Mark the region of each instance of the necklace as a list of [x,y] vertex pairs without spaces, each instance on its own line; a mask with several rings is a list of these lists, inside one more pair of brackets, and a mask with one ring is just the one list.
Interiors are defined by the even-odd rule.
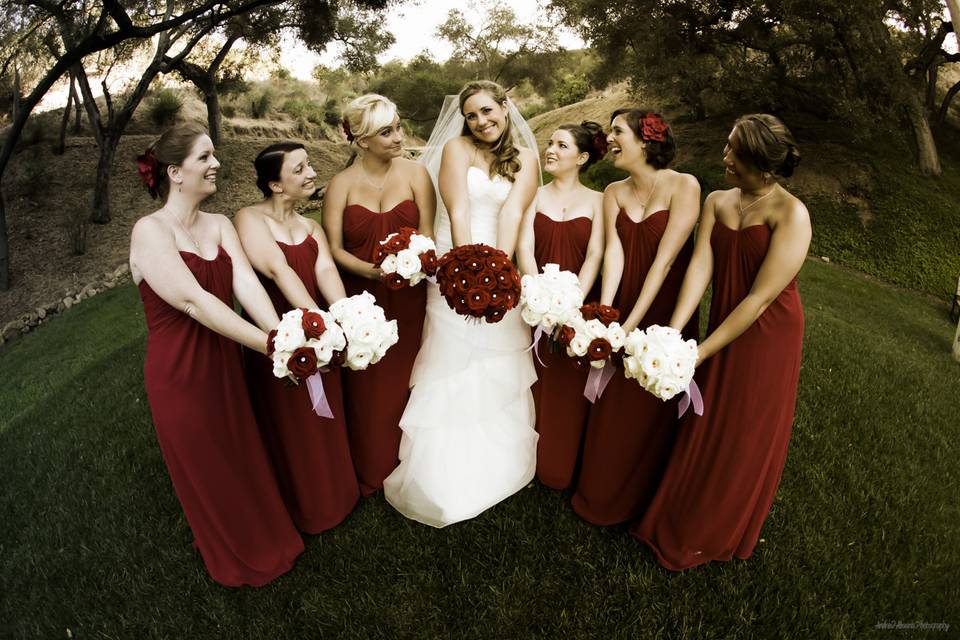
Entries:
[[645,213],[654,192],[661,173],[660,171],[657,171],[652,185],[647,195],[647,199],[642,199],[638,191],[635,179],[632,176],[630,181],[632,190],[642,208],[642,212]]
[[384,175],[383,179],[379,185],[374,182],[367,171],[363,161],[361,158],[360,166],[366,181],[375,189],[382,192],[388,179],[393,166],[392,160],[390,163],[387,170]]
[[172,212],[170,214],[174,219],[180,228],[193,243],[197,250],[200,251],[200,245],[191,233],[187,229],[177,215]]
[[[569,188],[565,194],[561,192],[558,186],[554,186],[553,190],[556,194],[557,199],[563,202],[569,202],[570,197],[574,192],[576,190],[576,186],[570,189]],[[565,216],[569,205],[561,205],[561,213]],[[552,181],[551,184],[555,184]]]
[[742,204],[742,190],[738,188],[738,205],[740,217],[742,218],[746,210],[752,207],[765,198],[766,198],[772,194],[776,187],[776,185],[769,190],[769,191],[752,202],[745,207]]

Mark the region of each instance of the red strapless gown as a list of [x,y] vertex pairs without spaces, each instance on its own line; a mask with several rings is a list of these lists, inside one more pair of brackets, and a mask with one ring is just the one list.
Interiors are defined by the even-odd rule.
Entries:
[[[636,381],[623,376],[622,363],[617,363],[617,370],[603,393],[591,410],[585,439],[581,472],[572,505],[577,514],[593,524],[608,525],[635,519],[645,511],[655,492],[675,439],[679,398],[665,402],[648,393]],[[625,321],[637,299],[669,220],[669,210],[657,211],[637,224],[621,209],[615,225],[624,251],[624,269],[615,305]],[[656,298],[639,325],[641,329],[654,324],[667,325],[674,310],[681,285],[692,253],[693,241],[692,236],[679,253]],[[682,333],[686,339],[698,337],[698,314],[694,314]]]
[[[350,454],[346,428],[340,369],[336,367],[321,375],[325,392],[334,417],[330,419],[320,417],[313,411],[306,385],[290,386],[288,382],[273,376],[271,361],[261,354],[245,349],[247,376],[254,408],[263,437],[274,464],[281,492],[296,525],[304,532],[315,534],[334,527],[345,519],[359,499],[359,490]],[[327,307],[318,289],[314,270],[319,248],[311,235],[302,242],[294,245],[277,242],[288,263],[301,279],[307,290],[322,307]],[[261,281],[279,315],[292,309],[275,282],[262,276]]]
[[[681,424],[676,445],[655,498],[642,520],[631,528],[631,533],[652,548],[662,565],[671,570],[681,570],[714,560],[750,557],[771,506],[782,473],[793,423],[805,320],[795,280],[790,283],[747,331],[704,363],[695,376],[704,396],[704,416],[688,413]],[[717,328],[749,292],[768,250],[771,232],[763,223],[734,231],[717,220],[710,237],[714,255],[714,270],[709,332]]]
[[[212,331],[166,303],[143,280],[138,287],[144,304],[148,333],[144,370],[145,384],[161,451],[176,493],[210,576],[223,586],[263,585],[289,570],[304,547],[281,498],[254,416],[243,377],[240,348],[236,343]],[[232,307],[232,264],[228,254],[220,247],[216,258],[208,261],[192,253],[181,252],[182,258],[201,286]]]
[[[537,477],[544,485],[557,489],[564,489],[570,486],[576,465],[584,430],[591,405],[583,394],[589,368],[580,365],[563,351],[555,353],[550,350],[548,336],[541,337],[538,351],[543,364],[534,359],[538,380],[532,387],[536,408],[536,429],[540,435],[537,452]],[[578,274],[585,259],[592,228],[591,219],[583,216],[564,221],[556,221],[538,211],[534,221],[535,242],[534,253],[538,269],[549,263],[559,264],[560,268]]]
[[[409,379],[420,344],[425,314],[426,290],[424,282],[401,290],[391,290],[383,283],[360,277],[343,270],[341,274],[348,296],[368,291],[383,309],[388,320],[395,319],[398,326],[399,340],[378,363],[363,371],[344,370],[344,383],[351,451],[363,495],[369,495],[382,488],[383,481],[399,463],[398,456],[401,433],[399,422],[409,396]],[[404,200],[388,211],[377,213],[358,205],[349,205],[343,210],[343,248],[361,260],[370,262],[375,248],[381,239],[405,226],[417,228],[419,224],[419,210],[414,200]]]

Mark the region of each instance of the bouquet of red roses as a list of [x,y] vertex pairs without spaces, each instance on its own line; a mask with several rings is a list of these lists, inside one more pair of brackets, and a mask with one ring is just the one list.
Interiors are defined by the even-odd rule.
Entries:
[[521,278],[516,268],[504,252],[484,244],[472,244],[455,247],[440,258],[437,270],[437,278],[440,291],[450,308],[460,315],[483,318],[489,323],[498,322],[518,303],[521,291]]
[[435,274],[437,266],[436,248],[433,240],[418,233],[416,229],[403,226],[399,231],[388,235],[375,249],[372,258],[374,265],[381,268],[385,275],[385,282],[390,289],[398,290],[410,286],[414,286],[427,277]]

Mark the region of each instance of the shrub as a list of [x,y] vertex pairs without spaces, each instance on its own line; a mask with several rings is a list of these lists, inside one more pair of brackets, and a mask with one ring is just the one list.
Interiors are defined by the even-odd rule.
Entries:
[[590,89],[589,82],[581,76],[569,75],[569,74],[562,77],[555,85],[552,94],[552,98],[558,107],[565,106],[583,100],[586,96]]
[[339,106],[336,100],[330,97],[325,103],[323,109],[323,121],[332,126],[337,126],[341,123],[342,115]]
[[221,112],[223,116],[230,118],[234,117],[236,114],[236,109],[235,105],[230,104],[226,104],[221,106]]
[[173,123],[182,110],[183,102],[178,93],[172,89],[168,88],[163,88],[156,92],[150,100],[148,107],[148,115],[152,123],[157,127],[165,127]]
[[271,108],[274,98],[273,93],[268,87],[252,95],[251,102],[251,116],[258,119],[265,117]]

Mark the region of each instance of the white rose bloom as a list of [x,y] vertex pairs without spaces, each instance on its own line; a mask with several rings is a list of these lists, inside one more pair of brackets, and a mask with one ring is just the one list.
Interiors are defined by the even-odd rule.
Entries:
[[273,374],[275,377],[282,378],[290,376],[290,372],[286,364],[291,354],[289,352],[279,351],[275,351],[272,357],[273,369]]
[[347,354],[346,364],[350,369],[357,370],[363,370],[369,365],[374,353],[371,348],[353,348],[352,345]]
[[275,350],[291,352],[300,347],[306,340],[302,326],[292,327],[281,322],[274,340],[274,344]]
[[422,266],[418,255],[408,249],[400,251],[396,257],[396,270],[399,275],[404,278],[410,278],[413,274],[421,271]]
[[436,250],[435,243],[430,239],[425,236],[418,234],[413,234],[410,239],[408,248],[418,256],[430,250]]
[[640,364],[642,369],[645,374],[651,377],[658,377],[661,373],[663,366],[663,362],[660,357],[649,353],[645,353],[640,358]]
[[599,319],[591,319],[585,323],[585,330],[590,339],[601,338],[606,337],[607,328]]
[[419,271],[413,274],[409,278],[410,286],[415,286],[426,277],[424,273]]
[[381,264],[381,268],[384,273],[391,274],[397,272],[398,264],[398,260],[397,255],[389,254],[384,259]]
[[613,350],[615,352],[623,348],[626,338],[625,334],[618,322],[612,322],[607,329],[607,333],[606,338],[610,343]]
[[547,313],[549,311],[550,305],[549,299],[542,295],[537,291],[527,297],[526,304],[532,311],[540,315]]
[[625,376],[629,378],[637,378],[639,374],[642,370],[636,357],[627,357],[623,359]]
[[573,351],[572,355],[579,357],[584,357],[587,353],[591,340],[583,334],[579,332],[577,333],[568,346],[568,351]]
[[536,326],[540,324],[543,317],[544,316],[532,310],[530,306],[521,306],[521,317],[525,323],[531,326]]
[[544,275],[553,276],[559,275],[560,271],[559,265],[555,263],[548,263],[543,266],[542,272]]

